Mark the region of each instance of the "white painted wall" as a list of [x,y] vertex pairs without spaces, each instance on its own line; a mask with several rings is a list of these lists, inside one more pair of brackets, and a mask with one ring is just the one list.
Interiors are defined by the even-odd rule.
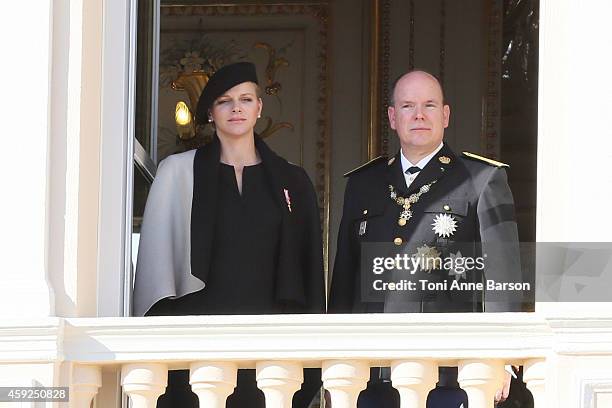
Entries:
[[[606,51],[612,48],[612,34],[607,17],[612,14],[612,3],[604,0],[591,0],[587,2],[577,2],[570,0],[541,0],[540,27],[539,98],[537,192],[537,242],[611,242],[612,220],[606,213],[612,199],[612,129],[608,123],[612,106],[612,55]],[[612,303],[538,303],[535,310],[549,315],[566,316],[612,315]]]
[[[11,288],[0,296],[0,316],[118,316],[123,314],[123,282],[124,260],[123,239],[125,235],[126,191],[131,159],[128,150],[128,79],[130,1],[55,0],[37,3],[26,26],[17,16],[24,13],[24,8],[6,4],[1,5],[0,49],[7,55],[15,56],[0,68],[7,85],[0,96],[6,135],[0,145],[8,154],[0,162],[0,186],[12,198],[0,201],[0,241],[0,288]],[[18,122],[11,108],[13,103],[28,110]]]
[[609,122],[612,109],[612,56],[612,33],[608,19],[612,12],[612,2],[604,0],[594,0],[579,2],[571,0],[541,0],[540,33],[538,155],[537,241],[598,242],[607,242],[611,241],[612,219],[605,212],[612,202],[612,128]]
[[2,194],[0,205],[0,285],[2,292],[0,299],[0,316],[47,316],[52,314],[54,309],[52,293],[46,282],[47,278],[48,208],[49,98],[51,60],[52,0],[40,0],[36,6],[24,10],[23,4],[16,2],[2,3],[0,15],[0,48],[4,60],[0,67],[0,76],[3,80],[2,91],[0,95],[0,120],[2,124],[2,135],[0,139],[0,187]]

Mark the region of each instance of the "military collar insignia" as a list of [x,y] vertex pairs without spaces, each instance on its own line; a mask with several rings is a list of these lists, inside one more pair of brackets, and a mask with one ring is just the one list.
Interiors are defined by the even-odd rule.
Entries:
[[452,216],[448,214],[439,214],[434,217],[432,226],[433,226],[432,230],[441,238],[448,238],[456,232],[457,228],[457,223],[456,219]]
[[395,160],[395,157],[392,157],[392,158],[388,160],[387,165],[390,166],[392,165]]
[[437,159],[441,162],[439,163],[446,164],[444,165],[450,164],[451,160],[448,156],[441,156]]
[[467,158],[483,162],[496,167],[510,167],[509,165],[489,158],[465,151],[461,153]]

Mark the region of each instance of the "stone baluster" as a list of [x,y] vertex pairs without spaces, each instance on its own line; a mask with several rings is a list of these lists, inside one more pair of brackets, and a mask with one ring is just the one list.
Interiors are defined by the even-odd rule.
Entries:
[[468,394],[469,408],[488,408],[492,407],[494,403],[495,393],[502,388],[505,374],[504,369],[504,364],[502,360],[464,360],[459,363],[458,381],[461,387]]
[[102,384],[101,377],[101,368],[97,366],[85,365],[75,365],[72,370],[72,374],[69,398],[69,406],[72,408],[90,408],[92,401]]
[[266,408],[291,408],[293,396],[301,387],[303,380],[303,368],[300,363],[275,361],[264,361],[256,363],[256,372],[257,386],[265,393]]
[[329,391],[333,408],[352,408],[356,407],[358,397],[360,392],[366,388],[370,373],[370,368],[368,363],[364,361],[350,360],[332,360],[330,361],[324,361],[322,367],[322,376],[324,388]]
[[546,373],[546,361],[543,359],[532,359],[525,362],[523,374],[523,380],[532,394],[534,401],[534,408],[543,408],[547,406],[546,401],[545,387]]
[[138,363],[136,364],[127,364],[122,367],[121,378],[121,383],[123,390],[129,397],[132,403],[132,408],[155,408],[156,406],[158,397],[164,393],[167,385],[168,369],[165,364],[155,363]]
[[236,386],[237,378],[237,364],[226,362],[195,362],[190,365],[190,382],[192,390],[198,397],[200,407],[213,408],[225,408],[227,397],[233,393]]
[[400,360],[392,362],[391,369],[391,378],[393,387],[397,389],[400,395],[400,408],[425,408],[428,394],[435,386],[438,379],[438,368],[436,363],[432,361],[407,361]]

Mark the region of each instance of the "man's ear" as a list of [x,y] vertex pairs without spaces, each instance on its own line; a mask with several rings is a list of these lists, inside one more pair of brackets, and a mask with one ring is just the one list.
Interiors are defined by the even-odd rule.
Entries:
[[395,110],[394,106],[389,106],[388,109],[388,116],[389,122],[391,129],[396,130],[395,121]]
[[449,124],[450,116],[450,106],[448,105],[444,105],[443,108],[443,112],[444,128],[447,128]]

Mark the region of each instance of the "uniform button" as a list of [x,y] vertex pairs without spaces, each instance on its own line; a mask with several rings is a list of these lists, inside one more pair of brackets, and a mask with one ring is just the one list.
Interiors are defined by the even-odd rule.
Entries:
[[443,208],[445,211],[450,211],[451,209],[449,205],[444,205]]
[[398,221],[398,225],[401,226],[405,226],[407,222],[406,219],[400,218]]
[[367,215],[368,211],[369,210],[365,209],[363,211],[363,215]]
[[401,245],[403,241],[400,237],[396,237],[394,240],[394,244],[399,246],[400,245]]

